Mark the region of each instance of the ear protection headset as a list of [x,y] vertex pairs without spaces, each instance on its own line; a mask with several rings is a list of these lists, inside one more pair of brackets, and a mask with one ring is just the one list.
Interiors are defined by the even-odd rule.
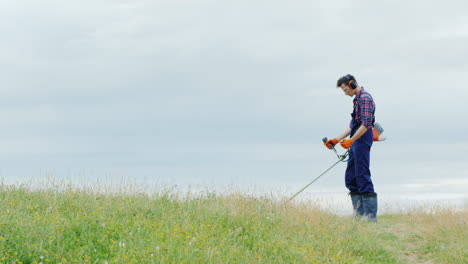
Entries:
[[348,74],[345,76],[348,81],[348,85],[353,89],[356,89],[358,86],[356,81],[352,79],[354,79],[354,77],[352,75]]

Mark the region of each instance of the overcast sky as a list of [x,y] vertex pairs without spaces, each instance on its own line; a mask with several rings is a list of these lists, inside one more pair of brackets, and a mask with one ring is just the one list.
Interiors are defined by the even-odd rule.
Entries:
[[[0,124],[0,140],[1,176],[6,183],[55,175],[60,178],[133,178],[170,184],[217,185],[231,184],[240,188],[263,188],[295,192],[336,161],[336,157],[321,144],[322,137],[336,137],[347,127],[352,109],[352,100],[335,87],[337,78],[350,72],[373,96],[377,105],[376,119],[384,128],[388,141],[374,144],[371,161],[377,193],[437,193],[465,195],[468,185],[467,101],[468,97],[468,4],[464,1],[257,1],[107,0],[57,1],[9,0],[0,2]],[[343,163],[310,188],[309,192],[346,192],[343,181],[345,167]]]

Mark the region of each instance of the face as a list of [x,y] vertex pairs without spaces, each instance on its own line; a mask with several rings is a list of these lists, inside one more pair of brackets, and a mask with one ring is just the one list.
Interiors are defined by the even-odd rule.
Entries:
[[343,84],[339,87],[342,89],[345,94],[346,95],[350,96],[354,96],[355,92],[356,91],[349,86],[344,84]]

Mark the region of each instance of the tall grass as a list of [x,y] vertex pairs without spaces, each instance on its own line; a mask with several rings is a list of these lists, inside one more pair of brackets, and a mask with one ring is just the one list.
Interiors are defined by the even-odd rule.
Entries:
[[22,187],[0,186],[0,263],[253,263],[418,263],[423,260],[429,263],[468,263],[467,248],[467,210],[457,212],[440,210],[429,213],[418,213],[381,216],[377,224],[360,221],[349,217],[341,217],[319,209],[312,204],[287,204],[269,199],[251,197],[240,194],[229,194],[223,195],[208,193],[182,197],[172,190],[166,190],[154,195],[125,193],[103,193],[69,188],[61,190],[56,189],[36,190]]

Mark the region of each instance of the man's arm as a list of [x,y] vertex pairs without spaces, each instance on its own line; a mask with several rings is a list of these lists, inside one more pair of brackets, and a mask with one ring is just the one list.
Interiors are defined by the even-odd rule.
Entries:
[[340,140],[341,140],[349,136],[351,131],[350,127],[349,129],[348,127],[341,135],[336,138],[329,140],[325,142],[324,143],[325,146],[330,149],[334,146],[338,144]]
[[368,128],[366,126],[362,125],[361,125],[354,135],[352,136],[354,137],[351,137],[352,142],[356,142],[356,140],[357,140],[363,135],[367,132]]
[[345,138],[349,136],[351,132],[351,129],[348,127],[341,135],[337,137],[337,140],[340,141]]
[[359,139],[362,135],[366,133],[367,129],[368,130],[366,126],[362,125],[361,125],[353,136],[349,139],[344,139],[340,141],[339,141],[341,146],[346,149],[348,149],[352,146],[355,141]]

